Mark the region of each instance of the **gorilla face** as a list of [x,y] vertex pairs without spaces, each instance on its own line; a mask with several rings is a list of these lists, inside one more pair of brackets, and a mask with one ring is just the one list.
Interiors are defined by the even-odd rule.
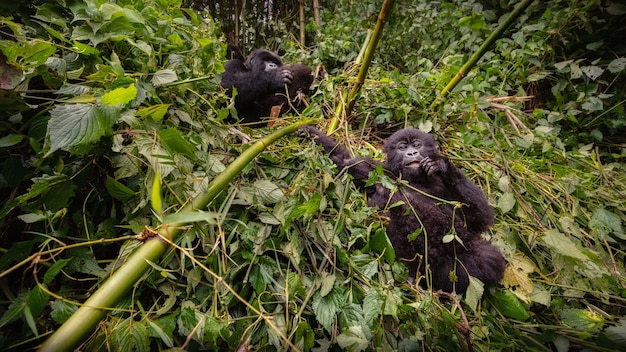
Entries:
[[385,144],[384,149],[387,159],[386,165],[391,171],[409,178],[421,177],[426,174],[430,175],[437,171],[443,171],[445,163],[440,162],[441,158],[435,141],[431,135],[415,129],[404,129],[395,133],[389,138]]
[[[283,65],[279,56],[269,51],[260,49],[254,51],[248,58],[245,65],[252,72],[264,77],[263,79],[270,83],[270,89],[278,89],[282,88],[284,84],[290,84],[293,78],[292,74],[287,70],[281,69]],[[257,77],[258,80],[261,77]]]

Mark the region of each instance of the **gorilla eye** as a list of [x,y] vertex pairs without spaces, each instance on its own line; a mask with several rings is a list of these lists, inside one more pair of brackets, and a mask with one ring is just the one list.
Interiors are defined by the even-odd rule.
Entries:
[[407,143],[403,142],[401,142],[397,144],[397,148],[403,150],[407,148]]
[[272,70],[278,68],[278,65],[276,63],[272,62],[266,62],[266,65],[265,70],[267,71]]

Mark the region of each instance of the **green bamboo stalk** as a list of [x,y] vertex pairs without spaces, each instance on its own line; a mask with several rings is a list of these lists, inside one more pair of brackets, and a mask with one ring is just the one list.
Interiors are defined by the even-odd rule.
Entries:
[[457,84],[466,76],[476,63],[488,50],[499,37],[501,37],[504,32],[534,0],[524,0],[518,4],[505,20],[500,23],[500,24],[483,43],[480,47],[460,69],[455,76],[438,95],[431,105],[431,109],[440,104],[450,91],[452,91]]
[[[158,231],[158,235],[148,240],[133,253],[120,268],[116,270],[106,282],[56,331],[41,345],[39,350],[46,352],[72,351],[90,335],[97,325],[151,267],[149,262],[157,262],[165,253],[168,248],[167,242],[162,240],[161,236],[173,242],[180,236],[186,223],[173,223],[171,224],[163,224]],[[258,141],[246,150],[237,158],[221,173],[211,181],[206,192],[197,196],[193,201],[182,208],[179,212],[188,212],[203,209],[218,195],[241,170],[269,145],[286,135],[294,132],[303,125],[316,123],[314,120],[305,120],[293,124],[281,129]]]
[[[362,64],[361,64],[357,79],[348,96],[348,103],[345,112],[348,119],[354,107],[357,95],[360,91],[364,83],[377,45],[382,35],[384,27],[393,7],[395,0],[385,0],[382,6],[373,32],[367,43],[367,48],[364,55]],[[329,127],[329,132],[335,131],[339,123],[339,114],[343,111],[343,106],[342,106],[336,110],[335,116],[331,119]]]

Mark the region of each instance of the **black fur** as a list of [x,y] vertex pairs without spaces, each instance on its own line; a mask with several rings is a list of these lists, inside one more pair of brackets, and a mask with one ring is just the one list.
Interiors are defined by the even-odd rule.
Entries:
[[[367,187],[368,205],[382,209],[390,219],[387,225],[387,234],[393,245],[397,258],[407,266],[411,279],[415,279],[419,271],[423,276],[428,268],[432,274],[432,289],[465,293],[469,284],[469,275],[477,278],[488,286],[497,284],[502,278],[506,262],[499,249],[480,237],[494,221],[493,211],[482,191],[446,158],[440,155],[435,140],[431,135],[415,129],[402,129],[388,138],[384,146],[386,161],[382,164],[386,174],[393,179],[401,178],[409,184],[398,183],[398,189],[392,194],[391,190],[378,183]],[[364,187],[369,175],[380,163],[368,158],[352,157],[347,149],[314,127],[306,126],[298,132],[302,136],[313,137],[340,169],[346,168],[360,186]],[[443,237],[453,231],[462,242],[455,240],[444,244]],[[436,198],[463,203],[462,207],[456,209]],[[415,241],[409,241],[406,237],[421,230]]]
[[270,116],[271,108],[275,106],[281,106],[281,113],[288,111],[291,106],[301,109],[305,106],[299,98],[301,94],[308,94],[313,78],[310,67],[299,64],[284,66],[279,56],[269,51],[260,49],[254,50],[244,62],[243,56],[237,47],[230,45],[228,49],[228,55],[231,59],[225,64],[225,71],[222,76],[221,85],[227,89],[228,95],[232,94],[232,87],[237,88],[237,95],[235,99],[235,107],[241,122],[248,123],[260,122],[261,118]]

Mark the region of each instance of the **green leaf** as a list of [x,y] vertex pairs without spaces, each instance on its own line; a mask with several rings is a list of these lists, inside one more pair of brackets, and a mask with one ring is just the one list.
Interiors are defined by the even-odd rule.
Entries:
[[56,211],[66,206],[69,199],[73,196],[76,186],[72,183],[70,178],[66,175],[45,175],[45,176],[33,178],[33,184],[27,193],[15,198],[12,202],[7,202],[2,210],[0,210],[0,217],[5,216],[10,210],[19,205],[23,205],[28,201],[41,195],[40,202],[46,206],[50,211]]
[[175,71],[171,69],[163,69],[165,70],[160,70],[154,73],[154,75],[152,79],[152,84],[155,86],[159,86],[174,82],[178,79],[177,75]]
[[218,222],[216,220],[218,216],[215,212],[207,212],[197,211],[195,212],[183,212],[171,214],[167,214],[163,219],[163,223],[172,224],[176,223],[185,224],[190,224],[196,222],[206,222],[209,224],[215,224]]
[[68,262],[71,261],[71,258],[67,258],[65,259],[61,259],[57,261],[48,269],[44,275],[44,284],[49,285]]
[[497,207],[501,209],[503,213],[507,213],[508,211],[512,210],[516,203],[515,195],[511,192],[504,192],[499,198],[497,203]]
[[392,245],[387,236],[386,231],[382,228],[380,228],[375,231],[375,233],[371,236],[369,244],[371,249],[376,253],[383,256],[383,257],[389,264],[393,264],[395,260],[395,252]]
[[149,325],[144,321],[133,321],[132,318],[128,318],[121,323],[115,326],[108,340],[111,345],[111,350],[116,351],[150,352]]
[[115,120],[115,117],[112,112],[93,104],[67,104],[63,105],[56,105],[50,112],[51,117],[48,124],[48,135],[50,142],[50,148],[48,155],[59,149],[82,144],[96,142],[103,136],[109,132]]
[[137,193],[125,185],[111,177],[107,175],[107,180],[105,185],[108,193],[114,198],[122,201],[127,200],[133,197]]
[[194,153],[196,149],[194,145],[186,140],[182,133],[178,130],[174,128],[169,128],[156,132],[160,138],[161,144],[172,154],[182,154],[186,156],[191,159],[195,159]]
[[321,275],[321,286],[319,292],[319,294],[323,297],[324,297],[329,294],[332,290],[334,286],[336,278],[336,276],[332,274],[326,273],[328,272],[322,272]]
[[611,73],[617,73],[623,71],[626,67],[626,57],[621,57],[610,62],[607,68]]
[[469,285],[466,292],[465,297],[465,301],[471,309],[475,312],[477,311],[478,304],[482,298],[484,291],[484,284],[478,279],[472,276],[469,276]]
[[161,121],[167,112],[167,111],[171,104],[157,104],[151,106],[139,109],[135,114],[136,116],[141,117],[150,117],[156,122]]
[[24,80],[24,76],[22,71],[0,59],[0,89],[12,90],[20,84]]
[[314,294],[312,305],[313,313],[314,311],[316,319],[329,334],[332,330],[333,321],[335,321],[337,312],[340,310],[343,303],[343,297],[339,288],[335,287],[325,296],[322,296],[319,291]]
[[604,324],[604,318],[600,315],[589,310],[569,308],[562,310],[559,314],[564,324],[581,330],[588,331],[596,331],[602,328]]
[[10,134],[10,135],[0,138],[0,148],[4,148],[12,146],[17,144],[23,140],[25,138],[20,134]]
[[604,71],[605,70],[597,66],[583,66],[582,68],[581,66],[581,71],[588,77],[592,80],[594,80],[594,81],[602,75]]
[[623,240],[626,240],[626,235],[623,228],[621,219],[618,215],[603,208],[597,208],[594,212],[589,223],[589,227],[596,231],[600,236],[605,236],[612,233],[617,237]]
[[318,212],[320,208],[321,200],[322,196],[318,193],[314,193],[305,203],[301,204],[295,208],[288,216],[288,220],[291,220],[300,218],[306,214],[314,214]]
[[54,321],[59,324],[63,324],[66,320],[70,318],[74,312],[79,308],[71,303],[58,299],[52,302],[51,309],[51,315]]
[[152,208],[158,215],[163,211],[163,200],[161,192],[161,176],[160,169],[157,168],[154,173],[152,185],[151,190],[151,195],[150,199]]
[[526,321],[530,316],[527,310],[520,300],[509,290],[503,291],[495,291],[492,295],[491,303],[505,316],[519,321]]
[[365,335],[361,326],[351,326],[345,331],[336,337],[336,341],[341,348],[348,351],[363,351],[367,349],[369,345],[369,339]]
[[125,88],[118,88],[108,92],[103,95],[101,99],[101,103],[105,105],[115,106],[127,104],[135,99],[137,95],[137,89],[135,84],[131,84]]
[[11,303],[5,311],[0,319],[0,328],[13,322],[17,320],[23,316],[24,310],[27,305],[26,301],[27,301],[27,293],[20,293],[16,298],[11,301]]
[[567,237],[556,229],[551,229],[544,232],[544,243],[557,253],[566,256],[582,260],[589,260],[589,258],[573,243],[571,239]]

